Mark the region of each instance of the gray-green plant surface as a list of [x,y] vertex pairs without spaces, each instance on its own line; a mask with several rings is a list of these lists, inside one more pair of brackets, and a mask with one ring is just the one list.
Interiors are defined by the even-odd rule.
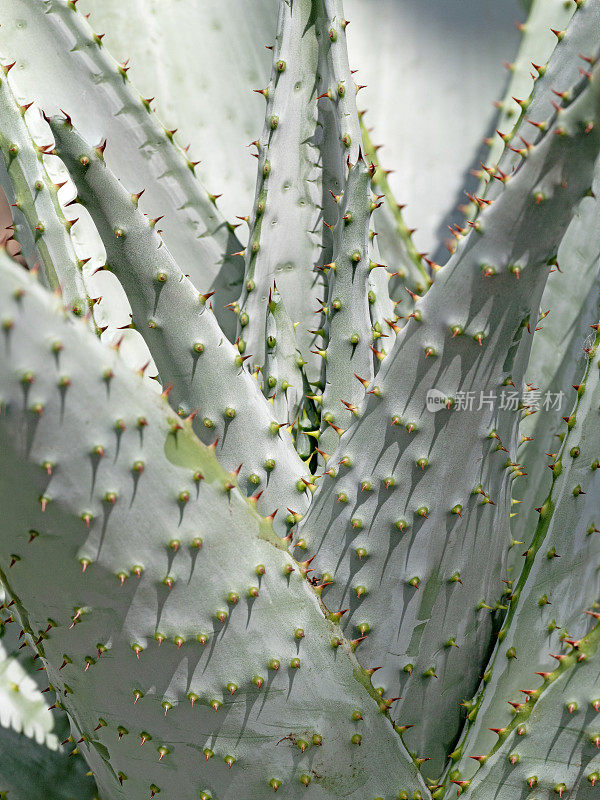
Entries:
[[[600,791],[600,485],[600,65],[600,0],[532,0],[497,128],[445,265],[418,251],[359,109],[341,0],[282,0],[256,3],[252,20],[238,3],[134,4],[157,52],[146,77],[164,95],[160,111],[203,122],[204,152],[194,156],[154,112],[154,99],[141,95],[75,0],[13,0],[0,4],[0,184],[3,189],[0,252],[0,797],[6,800],[258,800],[274,796],[320,800],[437,800],[463,794],[476,800],[592,800]],[[218,210],[219,195],[199,180],[223,175],[223,189],[247,197],[247,159],[237,172],[238,137],[257,120],[241,89],[267,66],[254,38],[265,32],[272,73],[264,88],[265,122],[251,147],[258,166],[254,203],[231,221]],[[175,53],[180,25],[188,25],[182,40],[233,52],[223,70],[194,76],[194,53]],[[115,26],[114,44],[137,32],[123,5],[105,4],[103,20]],[[216,139],[231,158],[223,171],[210,157]],[[233,44],[253,40],[237,64]]]

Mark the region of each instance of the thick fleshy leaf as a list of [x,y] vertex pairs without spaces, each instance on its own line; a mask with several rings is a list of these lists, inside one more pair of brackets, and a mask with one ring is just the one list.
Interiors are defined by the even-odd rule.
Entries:
[[226,333],[233,339],[235,328],[235,315],[223,307],[239,295],[243,267],[242,258],[230,256],[241,248],[231,224],[226,222],[216,207],[214,198],[194,175],[194,162],[173,141],[173,132],[161,123],[151,109],[151,103],[139,95],[127,78],[127,64],[117,64],[102,46],[102,41],[70,0],[16,0],[2,7],[0,33],[0,55],[3,64],[13,63],[11,84],[19,102],[25,104],[34,100],[49,115],[66,113],[90,143],[102,146],[108,141],[107,162],[120,180],[136,192],[145,191],[140,205],[151,219],[159,219],[164,238],[181,268],[203,292],[216,289],[215,312]]
[[[244,367],[242,356],[225,337],[210,307],[210,297],[198,292],[182,273],[153,224],[139,210],[137,196],[131,194],[119,183],[99,152],[87,144],[68,122],[54,119],[53,124],[57,147],[76,184],[79,198],[88,209],[105,244],[107,255],[107,269],[115,274],[124,288],[132,306],[133,323],[144,337],[171,402],[182,416],[194,415],[194,426],[206,443],[218,441],[218,454],[226,468],[235,469],[241,464],[240,480],[248,495],[264,488],[260,506],[267,514],[280,507],[290,507],[302,513],[308,504],[305,485],[299,482],[307,471],[294,449],[285,421],[277,420],[271,406],[262,394],[256,381]],[[285,522],[282,514],[277,524],[286,532]]]
[[306,578],[306,567],[292,560],[268,519],[261,518],[236,488],[236,476],[220,467],[212,449],[201,444],[182,420],[80,324],[67,317],[51,296],[20,268],[2,256],[0,311],[3,327],[0,435],[4,455],[0,488],[4,522],[0,539],[0,575],[29,643],[44,665],[58,705],[70,714],[73,736],[93,771],[103,799],[143,800],[160,792],[184,800],[271,796],[315,798],[363,798],[366,792],[385,797],[428,792],[386,713],[387,708]]
[[[600,139],[593,125],[600,116],[596,84],[585,76],[572,90],[570,105],[549,119],[546,134],[505,184],[502,195],[478,217],[477,229],[461,241],[455,255],[422,300],[383,365],[354,426],[343,437],[300,531],[314,552],[316,568],[335,577],[326,599],[333,608],[350,607],[346,625],[370,632],[360,650],[364,664],[382,666],[381,679],[388,692],[403,698],[399,705],[401,724],[413,725],[405,737],[410,749],[432,760],[432,774],[441,769],[461,726],[460,701],[474,692],[492,640],[491,610],[503,605],[502,567],[508,542],[509,482],[519,472],[516,457],[517,410],[505,400],[512,387],[518,397],[530,346],[532,326],[551,262],[576,205],[589,188]],[[444,715],[435,714],[443,697]],[[546,202],[535,201],[541,191]]]

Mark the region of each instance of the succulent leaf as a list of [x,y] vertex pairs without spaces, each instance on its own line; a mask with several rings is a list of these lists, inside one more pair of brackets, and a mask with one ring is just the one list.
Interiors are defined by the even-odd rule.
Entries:
[[374,353],[374,372],[377,373],[382,361],[393,346],[396,334],[399,328],[398,321],[397,305],[390,296],[390,284],[391,276],[386,265],[379,262],[379,249],[374,241],[371,246],[371,251],[373,262],[368,281],[368,295]]
[[[264,132],[258,144],[258,179],[246,255],[244,287],[239,304],[238,329],[241,353],[252,354],[253,364],[264,365],[268,297],[275,280],[291,319],[301,323],[296,329],[297,346],[306,364],[308,380],[319,380],[321,372],[321,360],[310,353],[316,337],[307,327],[318,328],[318,297],[323,295],[322,273],[314,268],[321,256],[322,238],[321,199],[321,167],[319,162],[317,96],[316,74],[319,55],[316,5],[310,0],[291,3],[281,0],[277,36],[274,48],[271,80],[264,92],[267,103]],[[298,154],[292,159],[288,158],[291,152]],[[307,319],[315,322],[306,326]]]
[[[518,418],[502,394],[513,384],[517,397],[530,346],[529,320],[536,320],[539,301],[557,247],[569,223],[573,208],[589,188],[600,139],[595,129],[600,111],[595,82],[584,75],[573,89],[572,102],[549,118],[546,134],[521,166],[504,184],[502,195],[480,215],[478,228],[460,242],[455,256],[439,274],[385,361],[359,417],[332,457],[337,473],[335,482],[328,471],[299,532],[318,555],[318,569],[335,576],[326,600],[336,606],[350,606],[347,626],[369,625],[371,630],[361,648],[361,658],[384,666],[381,676],[388,693],[402,694],[401,723],[415,725],[404,735],[410,749],[433,760],[432,769],[439,769],[460,728],[459,702],[473,692],[474,662],[484,666],[492,632],[491,610],[502,610],[502,566],[508,541],[508,484],[518,473],[515,437]],[[437,707],[443,695],[447,710],[443,718],[422,713],[423,707]],[[427,393],[433,386],[437,415],[426,411]],[[357,547],[366,550],[368,558],[354,558]],[[443,647],[452,636],[460,647]],[[453,404],[466,405],[467,411],[451,410]],[[541,190],[546,202],[535,201]]]
[[277,418],[293,424],[305,402],[305,395],[310,394],[310,387],[303,372],[303,360],[296,344],[294,323],[290,319],[280,294],[275,284],[269,294],[266,325],[266,342],[265,363],[263,369],[263,391],[267,397],[273,398],[273,407]]
[[[533,342],[526,378],[531,390],[526,393],[526,400],[532,407],[521,423],[520,434],[525,440],[519,452],[519,461],[529,480],[515,486],[514,499],[519,501],[513,508],[511,523],[512,539],[523,544],[511,548],[509,556],[509,577],[517,579],[521,566],[520,552],[529,545],[537,526],[538,516],[536,508],[542,505],[548,494],[553,475],[547,468],[548,454],[557,452],[564,428],[563,416],[570,410],[564,403],[572,394],[574,385],[581,385],[587,362],[586,349],[592,344],[594,336],[590,326],[597,322],[597,300],[600,289],[600,239],[598,235],[599,205],[594,197],[584,198],[558,250],[558,268],[550,275],[542,300],[543,313],[550,312],[539,324]],[[598,164],[592,189],[595,195],[600,189],[600,164]]]
[[18,104],[10,88],[8,72],[0,78],[0,148],[6,169],[7,177],[14,192],[14,202],[24,217],[39,253],[48,284],[54,289],[60,289],[64,303],[76,313],[84,315],[88,312],[89,303],[80,266],[77,261],[69,233],[70,225],[62,214],[58,200],[58,191],[42,164],[44,151],[35,143],[28,128],[27,121],[30,114],[36,114],[37,109]]
[[412,239],[412,233],[404,220],[402,212],[403,206],[399,204],[390,186],[386,172],[379,162],[376,147],[364,122],[364,115],[360,115],[362,139],[366,155],[376,168],[373,177],[373,185],[376,191],[383,195],[384,202],[376,221],[379,238],[378,244],[384,258],[389,264],[394,266],[397,277],[395,284],[394,298],[399,301],[404,301],[403,308],[408,307],[410,298],[404,291],[405,286],[415,293],[422,294],[428,289],[432,281],[423,262],[423,256],[418,252]]
[[[226,339],[209,305],[210,297],[199,293],[182,273],[153,225],[137,207],[136,198],[119,183],[100,154],[86,143],[68,122],[56,118],[52,121],[57,147],[77,187],[79,200],[87,207],[105,244],[108,268],[118,277],[131,303],[134,325],[144,338],[157,366],[163,387],[171,386],[170,401],[183,417],[196,412],[193,426],[206,443],[218,441],[218,452],[223,464],[233,470],[242,462],[240,480],[250,494],[258,489],[249,477],[258,474],[263,494],[260,507],[268,514],[275,508],[291,506],[302,514],[307,505],[306,490],[300,492],[295,484],[308,472],[294,450],[290,435],[275,416],[272,407],[262,395],[257,382],[245,369],[241,355]],[[286,529],[282,518],[278,525]]]
[[373,340],[368,294],[371,263],[369,248],[369,224],[372,211],[371,188],[371,170],[361,155],[356,164],[350,167],[347,183],[343,194],[339,201],[339,218],[334,230],[333,261],[328,265],[327,334],[325,381],[322,403],[322,429],[318,444],[327,452],[333,452],[337,446],[341,430],[346,430],[354,418],[352,408],[358,405],[364,396],[364,386],[354,377],[354,372],[370,383],[374,373],[372,346]]
[[117,0],[85,0],[84,11],[90,11],[90,21],[96,32],[102,36],[102,46],[120,62],[129,59],[127,76],[145,99],[150,97],[160,119],[177,129],[175,140],[191,144],[186,151],[190,159],[201,159],[194,168],[202,183],[214,192],[222,193],[217,203],[227,219],[246,213],[251,206],[256,180],[255,160],[248,154],[247,144],[260,132],[265,107],[251,89],[265,85],[272,59],[271,52],[263,46],[275,42],[278,0],[252,0],[252,14],[237,0],[196,0],[192,3],[167,4],[159,0],[147,0],[132,7]]
[[600,740],[597,717],[597,690],[600,674],[598,647],[600,639],[600,625],[596,624],[592,629],[582,621],[577,627],[583,627],[585,632],[574,647],[567,645],[559,663],[551,668],[545,682],[521,703],[504,731],[498,735],[495,746],[465,790],[465,796],[480,800],[504,800],[532,790],[540,797],[575,797],[579,800],[591,800],[598,794],[594,787],[599,781],[597,744]]
[[[548,61],[559,40],[556,32],[562,32],[567,28],[572,17],[577,8],[576,4],[562,0],[533,0],[530,5],[526,21],[519,26],[522,36],[517,55],[510,65],[508,84],[503,97],[498,103],[499,113],[494,125],[495,135],[486,141],[489,149],[483,160],[492,172],[498,167],[498,163],[508,147],[522,148],[527,146],[516,134],[524,132],[528,127],[525,123],[528,115],[536,80],[546,70]],[[474,197],[481,197],[485,195],[487,184],[492,180],[491,175],[483,167],[480,174],[481,180],[479,188],[474,193]],[[467,216],[475,216],[479,208],[479,201],[472,201],[465,209]]]
[[172,134],[155,116],[150,106],[131,86],[127,76],[127,66],[114,62],[72,0],[16,0],[3,8],[0,32],[0,54],[6,63],[16,61],[13,87],[18,99],[29,102],[32,97],[49,116],[64,111],[87,139],[95,144],[112,143],[109,165],[118,177],[139,192],[145,190],[141,203],[151,218],[165,217],[161,221],[164,239],[185,274],[189,274],[196,287],[203,292],[216,290],[219,296],[214,308],[220,323],[231,339],[235,333],[235,316],[223,307],[237,298],[241,284],[243,265],[240,256],[230,256],[242,248],[231,227],[221,216],[209,194],[195,177],[190,160],[174,142]]
[[[507,702],[518,700],[520,689],[543,689],[553,678],[546,678],[545,673],[552,673],[556,660],[551,654],[560,653],[564,642],[583,637],[588,627],[580,609],[593,606],[600,590],[597,566],[600,553],[600,546],[596,529],[600,527],[598,471],[600,384],[597,353],[600,337],[596,334],[594,343],[588,350],[586,366],[573,408],[568,417],[560,450],[550,464],[552,481],[548,495],[538,511],[538,523],[531,543],[526,546],[521,573],[513,582],[508,596],[510,607],[499,634],[499,642],[486,669],[485,683],[472,704],[461,750],[464,758],[455,767],[468,778],[474,769],[467,756],[488,752],[497,744],[490,727],[506,728],[513,717]],[[598,299],[596,294],[596,314],[598,319]]]
[[[558,104],[569,103],[573,96],[573,90],[582,75],[589,74],[591,66],[595,63],[597,43],[596,33],[600,22],[600,10],[595,0],[587,0],[583,3],[574,1],[565,11],[575,9],[567,28],[552,34],[558,40],[548,64],[539,72],[534,84],[534,90],[529,98],[526,113],[522,113],[510,133],[502,154],[498,159],[498,166],[493,172],[498,179],[489,183],[485,198],[492,200],[501,192],[503,174],[508,176],[527,156],[528,146],[521,147],[521,135],[531,145],[544,134],[543,125]],[[512,150],[510,145],[519,142]]]
[[[1,319],[13,321],[1,347],[3,412],[0,422],[3,454],[1,489],[5,522],[0,543],[1,578],[30,644],[42,660],[59,705],[68,709],[80,748],[94,772],[102,798],[144,798],[160,792],[188,800],[200,796],[267,798],[277,789],[283,796],[364,798],[365,791],[383,796],[429,795],[369,680],[352,655],[351,647],[266,519],[260,517],[235,487],[235,476],[220,467],[211,448],[200,443],[190,428],[85,329],[56,308],[51,296],[19,267],[0,256],[4,292],[0,298]],[[55,464],[50,477],[38,465],[51,454]],[[43,414],[32,411],[32,405],[43,405]]]
[[[449,263],[419,250],[391,184],[425,212],[416,241],[434,230],[483,120],[492,54],[509,43],[498,2],[477,0],[489,27],[483,42],[469,8],[439,9],[427,21],[428,57],[411,73],[429,3],[390,8],[346,0],[359,22],[357,52],[367,43],[373,63],[387,64],[386,39],[407,69],[386,71],[393,101],[372,112],[380,130],[395,118],[400,182],[389,181],[355,99],[362,86],[349,66],[343,0],[254,0],[250,16],[237,2],[144,0],[129,7],[96,0],[11,0],[0,8],[0,751],[0,800],[231,800],[280,796],[321,800],[443,800],[456,791],[484,800],[592,798],[600,781],[599,683],[600,603],[600,486],[600,294],[600,0],[528,0],[522,42],[499,107],[498,136],[483,141],[489,151],[463,225],[452,225]],[[267,101],[263,134],[254,142],[258,171],[253,210],[239,148],[256,135],[259,94]],[[155,107],[174,125],[195,126],[191,150],[156,116]],[[86,2],[109,27],[108,37],[91,30]],[[226,212],[246,214],[229,223],[218,208],[218,191],[229,193]],[[273,59],[268,88],[246,91],[266,70]],[[435,70],[437,81],[428,98],[423,77]],[[421,140],[408,163],[404,152],[415,134]],[[483,92],[475,111],[468,96],[478,84]],[[441,94],[451,113],[439,117]]]
[[[337,220],[336,198],[343,190],[347,177],[346,160],[358,158],[360,135],[355,97],[356,88],[348,66],[343,10],[340,0],[289,2],[281,0],[271,82],[264,92],[267,102],[265,128],[258,146],[258,180],[247,249],[244,287],[239,305],[239,331],[241,351],[251,353],[255,364],[262,367],[265,357],[264,349],[267,299],[274,279],[293,321],[300,321],[296,334],[308,380],[313,383],[320,380],[323,369],[316,340],[324,320],[316,318],[325,290],[321,271],[331,259],[331,237],[328,230]],[[289,152],[297,152],[299,157],[289,160]]]

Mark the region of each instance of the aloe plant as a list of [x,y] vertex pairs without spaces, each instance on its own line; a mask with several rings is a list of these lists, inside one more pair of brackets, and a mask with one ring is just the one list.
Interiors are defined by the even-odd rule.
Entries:
[[[183,73],[174,25],[161,4],[148,3],[141,17],[165,57],[131,82],[128,62],[117,63],[75,0],[14,0],[0,9],[0,276],[0,507],[4,515],[0,536],[0,797],[120,800],[295,797],[391,800],[593,798],[600,785],[599,365],[600,0],[532,1],[493,140],[445,265],[418,251],[356,100],[342,0],[264,0],[250,23],[234,2],[210,8],[211,43],[241,41],[255,29],[270,37],[263,131],[252,144],[258,167],[254,202],[236,222],[222,215],[216,195],[200,182],[220,173],[210,151],[210,135],[238,156],[238,136],[254,119],[239,90],[262,66],[257,48],[225,65],[236,92],[218,75]],[[146,91],[154,79],[177,88],[159,111],[173,114],[173,98],[189,97],[195,119],[206,119],[204,167],[159,118]],[[121,6],[104,5],[105,21],[115,24],[113,46],[136,33]],[[243,195],[247,163],[238,176],[232,159],[222,187]],[[201,36],[205,3],[196,3],[187,22]]]

